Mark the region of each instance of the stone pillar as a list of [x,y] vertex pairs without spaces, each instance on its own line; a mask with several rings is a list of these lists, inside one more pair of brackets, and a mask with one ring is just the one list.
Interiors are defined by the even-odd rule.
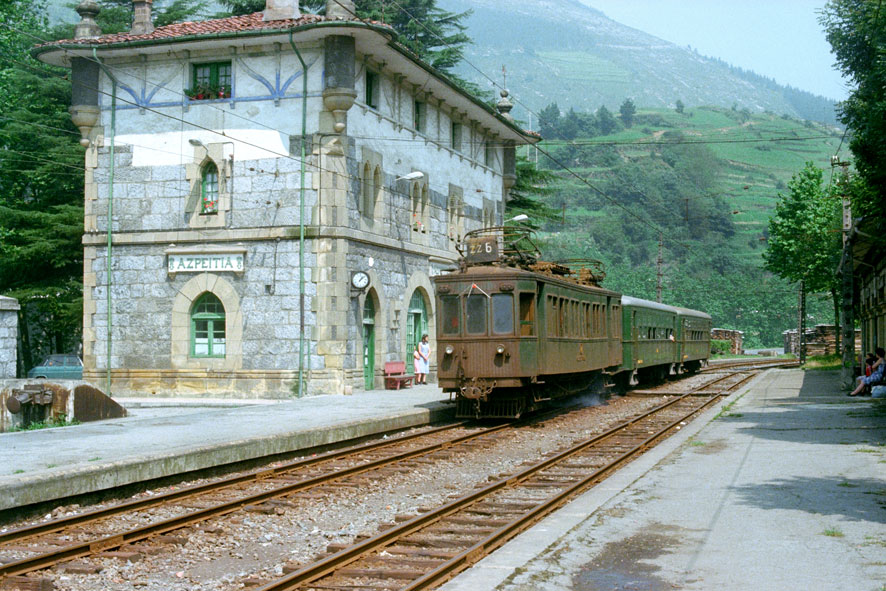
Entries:
[[[349,245],[346,239],[324,238],[313,241],[316,260],[311,279],[316,286],[316,297],[312,298],[315,323],[311,341],[317,345],[316,354],[324,360],[322,368],[311,367],[309,391],[320,394],[344,394],[350,385],[346,380],[345,363],[348,345],[348,330],[350,295],[347,259]],[[320,164],[320,171],[313,175],[318,196],[318,203],[313,214],[313,223],[321,227],[345,225],[348,218],[348,197],[351,186],[347,163],[347,151],[343,145],[343,137],[336,135],[319,134],[313,152]]]
[[20,307],[16,299],[0,296],[0,379],[10,379],[16,377],[17,360],[18,314]]

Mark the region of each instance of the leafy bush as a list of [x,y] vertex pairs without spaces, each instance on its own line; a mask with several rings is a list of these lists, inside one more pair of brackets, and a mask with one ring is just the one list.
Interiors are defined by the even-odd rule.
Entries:
[[721,339],[711,339],[711,355],[726,355],[731,353],[731,343],[729,340]]

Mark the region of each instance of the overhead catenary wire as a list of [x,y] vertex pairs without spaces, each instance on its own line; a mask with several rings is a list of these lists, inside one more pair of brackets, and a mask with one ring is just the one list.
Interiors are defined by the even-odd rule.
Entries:
[[[224,133],[203,127],[181,118],[173,117],[167,114],[158,112],[150,107],[145,109],[156,113],[162,116],[178,121],[184,125],[188,125],[220,135],[229,141],[234,141],[249,145],[255,145],[245,141],[233,138]],[[588,181],[557,160],[552,158],[553,161],[558,162],[562,169],[565,170],[587,185],[602,196],[613,202],[613,204],[620,207],[637,219],[642,222],[644,221],[612,199],[603,192],[597,188],[592,186]],[[657,145],[661,144],[670,145],[674,145],[680,143],[675,141],[666,141],[654,143],[640,140],[636,142],[589,142],[589,144],[604,145],[608,144],[631,145]],[[741,141],[753,142],[764,141],[804,141],[816,139],[822,139],[822,137],[832,137],[830,136],[823,136],[821,137],[813,136],[801,138],[775,138],[745,139]],[[200,106],[210,106],[214,109],[220,110],[227,115],[231,115],[239,118],[278,132],[283,133],[282,130],[258,122],[221,109],[215,105],[208,103]],[[368,136],[359,136],[359,139],[372,139],[391,142],[406,141],[427,142],[426,138],[417,138],[413,139],[405,138],[387,138]],[[264,151],[271,153],[277,156],[297,160],[292,155],[279,153],[260,147]],[[327,171],[329,173],[351,179],[353,175],[343,175],[334,171]],[[314,163],[308,164],[318,171],[324,171],[322,167]],[[729,140],[712,140],[710,143],[728,143]],[[702,140],[692,140],[684,143],[706,143]],[[136,104],[121,97],[121,101],[132,105]],[[699,254],[686,245],[678,243],[686,248],[695,254]],[[497,87],[500,86],[491,78],[483,74],[488,79]],[[469,64],[482,74],[482,72],[467,60],[464,61]],[[159,150],[158,148],[143,146],[141,147],[151,150]],[[100,89],[95,89],[106,96],[108,93]],[[657,227],[648,222],[643,222],[655,229]],[[145,78],[145,83],[154,86],[158,85],[149,82]],[[396,5],[402,10],[401,6],[395,2],[392,3]],[[522,102],[516,100],[517,103],[524,106]],[[167,152],[173,154],[180,154],[177,152]],[[67,130],[63,130],[70,133],[77,133]],[[392,191],[396,193],[403,194],[402,192],[396,191]],[[10,28],[6,23],[0,23]],[[544,153],[551,158],[551,154]],[[74,167],[81,171],[81,167]],[[22,64],[32,68],[33,66]],[[647,199],[650,197],[643,195]],[[64,75],[58,77],[64,78]],[[140,106],[138,108],[146,108]]]
[[[205,127],[193,122],[158,110],[152,107],[141,105],[124,97],[118,96],[118,100],[124,103],[181,123],[222,137],[229,141],[260,149],[276,157],[298,161],[298,158],[288,154],[275,151],[246,140],[231,136],[223,131],[219,131]],[[306,164],[319,172],[325,172],[348,180],[352,180],[352,175],[322,168],[320,164],[308,161]],[[67,79],[66,75],[48,72],[33,65],[13,59],[12,62],[45,75],[49,74],[62,79]],[[239,115],[233,115],[239,118],[280,134],[290,135],[288,132]],[[19,30],[6,23],[0,22],[0,25],[20,34],[26,35],[38,41],[48,43],[49,41],[33,34]],[[83,86],[106,96],[110,96],[108,92],[99,87],[85,85]],[[155,87],[159,86],[143,77],[142,81],[147,85]],[[155,147],[139,146],[135,144],[128,144],[150,150],[162,151]],[[477,190],[483,194],[493,196],[493,192]],[[210,103],[204,105],[220,110],[217,106]],[[404,195],[401,191],[391,189],[391,192]],[[231,114],[226,110],[220,111],[226,115]],[[181,155],[180,153],[167,151],[167,153]],[[369,135],[369,139],[382,139],[381,137],[373,138]],[[427,141],[424,137],[422,139],[416,141]],[[186,96],[178,92],[181,97]]]
[[[261,149],[276,156],[296,160],[293,156],[271,150],[253,143],[232,137],[227,134],[169,114],[150,107],[146,107],[124,97],[117,97],[121,102],[138,107],[171,120],[182,122],[198,129],[218,135],[229,141],[236,141],[249,146]],[[564,164],[547,151],[540,148],[540,151],[564,170],[617,207],[656,232],[664,232],[657,225],[643,218],[589,182],[583,177]],[[669,237],[668,241],[681,247],[694,254],[699,255],[689,245],[673,238]],[[0,22],[0,24],[20,34],[25,34],[35,39],[45,42],[48,41],[35,35],[17,30],[6,23]],[[108,95],[107,91],[100,88],[90,88],[104,95]],[[392,2],[412,18],[415,18],[397,3]],[[269,126],[263,126],[281,134],[283,131]],[[327,171],[349,179],[351,175],[343,175],[334,171]],[[32,68],[33,66],[14,60],[21,65]],[[420,25],[433,34],[424,24],[419,22]],[[318,170],[323,170],[316,164],[312,163]],[[354,17],[359,18],[356,14],[348,10]],[[641,193],[648,201],[649,196]],[[145,79],[145,84],[150,83]],[[437,36],[441,41],[446,42]]]
[[[152,108],[139,105],[123,97],[117,97],[123,102],[149,111],[193,127],[219,135],[230,141],[234,141],[259,148],[278,157],[288,158],[296,160],[293,156],[273,151],[244,140],[238,139],[221,132],[201,126],[193,122],[164,113]],[[645,225],[656,231],[661,231],[658,226],[649,221],[645,220],[610,196],[603,191],[589,183],[587,180],[554,157],[548,152],[542,149],[543,153],[560,166],[560,168],[576,178],[597,193]],[[730,140],[726,139],[712,140],[711,143],[765,141],[804,141],[808,139],[821,139],[828,136],[811,136],[807,138],[769,138]],[[604,145],[608,144],[635,145],[673,145],[682,142],[674,141],[651,142],[647,141],[627,142],[592,142],[588,144]],[[206,105],[214,109],[222,111],[227,116],[236,117],[283,134],[281,130],[222,109],[210,103]],[[398,3],[395,1],[391,2],[429,32],[446,44],[445,40],[441,38],[419,21]],[[464,61],[486,78],[496,87],[500,87],[491,77],[465,59]],[[10,29],[44,42],[48,41],[28,33],[20,31],[5,23],[0,23]],[[373,139],[385,141],[405,141],[401,138],[374,138],[370,136],[362,136],[363,139]],[[694,252],[687,244],[668,237],[669,242],[675,243],[688,250]],[[702,143],[709,140],[684,140],[685,143]],[[322,167],[315,163],[308,163],[313,168],[322,172]],[[343,175],[335,171],[326,171],[336,175],[343,176],[350,179],[351,175]],[[143,81],[147,85],[158,86],[148,81],[145,76]],[[425,138],[417,138],[412,141],[426,141]],[[95,89],[104,94],[108,94],[100,89]],[[517,98],[517,103],[525,107]],[[641,193],[646,200],[650,198]],[[353,16],[359,18],[355,13],[351,12]],[[183,93],[176,93],[183,97]]]

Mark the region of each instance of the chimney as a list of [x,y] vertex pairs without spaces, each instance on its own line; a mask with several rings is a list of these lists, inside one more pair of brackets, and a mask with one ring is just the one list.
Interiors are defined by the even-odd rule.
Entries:
[[133,0],[133,19],[130,33],[134,35],[139,35],[148,34],[154,31],[151,12],[153,0]]
[[301,17],[298,0],[266,0],[266,4],[262,20],[265,21],[271,21],[293,19],[297,19]]
[[356,14],[354,2],[351,0],[327,0],[325,15],[327,19],[338,18],[349,20],[354,19]]

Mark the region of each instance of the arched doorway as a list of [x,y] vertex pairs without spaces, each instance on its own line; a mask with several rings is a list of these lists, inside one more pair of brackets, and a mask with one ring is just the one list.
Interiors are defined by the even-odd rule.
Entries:
[[406,321],[406,350],[407,372],[412,373],[414,369],[412,361],[413,357],[413,353],[421,339],[422,335],[428,333],[428,317],[426,304],[421,289],[416,289],[413,293],[410,300]]
[[364,386],[366,390],[370,390],[374,388],[375,363],[375,319],[376,311],[372,291],[366,295],[362,316],[363,336],[363,364]]

